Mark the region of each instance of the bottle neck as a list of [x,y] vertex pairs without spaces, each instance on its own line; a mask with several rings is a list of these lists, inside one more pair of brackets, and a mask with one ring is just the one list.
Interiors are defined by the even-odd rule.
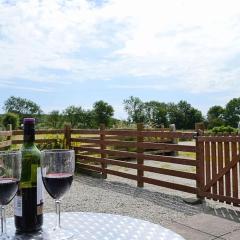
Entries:
[[28,124],[24,125],[24,140],[23,138],[24,144],[34,144],[35,138],[35,129],[34,124]]

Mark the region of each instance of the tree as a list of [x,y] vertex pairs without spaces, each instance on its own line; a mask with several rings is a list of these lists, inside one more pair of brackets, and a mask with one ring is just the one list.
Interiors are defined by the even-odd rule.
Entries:
[[145,122],[144,101],[143,103],[140,98],[131,96],[129,99],[125,99],[123,102],[125,111],[127,112],[128,116],[128,121],[132,123],[141,123]]
[[223,107],[215,105],[216,106],[213,106],[208,110],[207,115],[208,127],[211,128],[221,126],[225,124],[224,117],[225,113],[225,109]]
[[3,126],[7,129],[10,123],[12,125],[12,129],[14,130],[17,129],[18,125],[19,127],[19,118],[17,114],[12,113],[8,112],[10,113],[6,113],[3,118],[2,121]]
[[83,123],[85,121],[84,118],[85,111],[81,108],[83,107],[77,107],[72,105],[68,107],[63,111],[63,116],[65,121],[71,124],[71,127],[76,128],[80,127]]
[[194,129],[195,127],[195,123],[203,121],[204,119],[201,112],[198,110],[194,108],[188,103],[185,101],[181,101],[177,104],[172,103],[168,104],[168,109],[169,123],[175,123],[177,129]]
[[46,123],[48,127],[55,129],[62,127],[62,123],[63,121],[62,116],[58,110],[54,110],[50,112],[46,117],[46,119],[47,123]]
[[152,126],[157,127],[161,127],[162,124],[166,126],[167,124],[168,126],[167,111],[167,104],[155,101],[152,101],[144,103],[145,117],[145,121],[151,125]]
[[227,125],[229,125],[236,128],[238,125],[239,120],[240,122],[240,98],[234,98],[228,102],[226,106],[225,111],[224,117]]
[[15,113],[19,115],[21,120],[25,117],[39,116],[42,112],[42,111],[39,105],[38,105],[32,101],[24,98],[11,96],[5,101],[3,109],[7,112],[10,112]]
[[112,106],[105,102],[101,100],[96,102],[93,105],[93,111],[95,118],[96,123],[99,127],[100,124],[105,124],[105,126],[109,126],[110,124],[111,118],[114,114],[114,110]]

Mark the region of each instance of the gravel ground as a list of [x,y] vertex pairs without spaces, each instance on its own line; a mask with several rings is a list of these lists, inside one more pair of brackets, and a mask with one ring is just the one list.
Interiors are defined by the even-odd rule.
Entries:
[[[174,191],[156,186],[147,185],[143,188],[136,188],[136,181],[133,181],[113,176],[109,176],[107,180],[92,177],[83,175],[76,176],[70,191],[65,196],[62,202],[62,211],[69,211],[98,212],[131,216],[140,219],[147,220],[151,222],[168,226],[171,222],[194,215],[207,210],[208,212],[212,211],[214,213],[216,209],[216,205],[213,207],[206,206],[206,204],[195,205],[191,205],[184,203],[183,196],[181,192]],[[45,199],[44,212],[54,212],[54,202],[46,192],[45,195]],[[7,216],[12,216],[13,212],[12,206],[12,202],[7,208]],[[185,197],[188,197],[192,195],[186,194]],[[180,196],[175,194],[180,193]]]

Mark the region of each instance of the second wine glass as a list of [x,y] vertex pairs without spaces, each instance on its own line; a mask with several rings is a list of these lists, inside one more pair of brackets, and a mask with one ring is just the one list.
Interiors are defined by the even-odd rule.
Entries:
[[15,195],[17,191],[21,175],[21,152],[19,151],[1,151],[0,154],[0,203],[1,223],[1,227],[0,240],[7,240],[13,238],[9,236],[8,236],[6,232],[5,206],[12,200]]
[[47,233],[49,239],[67,239],[72,237],[74,235],[70,231],[62,228],[60,222],[60,206],[61,200],[64,194],[69,190],[72,183],[75,166],[75,157],[74,150],[45,150],[41,152],[41,163],[42,177],[44,185],[47,191],[52,198],[55,199],[56,209],[56,226],[52,230]]

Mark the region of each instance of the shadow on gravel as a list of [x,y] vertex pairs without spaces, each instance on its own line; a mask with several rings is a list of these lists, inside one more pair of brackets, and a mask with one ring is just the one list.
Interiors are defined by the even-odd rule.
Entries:
[[189,205],[185,203],[181,197],[163,193],[159,192],[150,191],[150,190],[144,188],[140,188],[132,186],[126,183],[111,181],[107,181],[102,179],[98,179],[84,176],[80,178],[76,177],[75,180],[76,181],[80,182],[92,187],[102,188],[102,189],[126,195],[130,195],[134,198],[138,198],[146,200],[151,202],[154,204],[163,206],[163,207],[172,209],[179,212],[182,212],[188,215],[194,215],[200,212],[201,212],[202,205]]
[[113,181],[109,181],[102,179],[86,176],[83,177],[76,177],[74,181],[80,182],[92,187],[102,188],[102,189],[126,195],[130,195],[134,198],[138,198],[146,200],[151,202],[154,204],[162,206],[185,214],[191,216],[200,213],[204,213],[216,216],[233,221],[240,222],[240,211],[232,208],[232,210],[229,206],[225,207],[222,203],[220,207],[213,203],[205,202],[205,201],[201,204],[196,205],[192,205],[185,203],[183,198],[179,196],[158,192],[156,192],[143,188],[139,188],[125,183]]

